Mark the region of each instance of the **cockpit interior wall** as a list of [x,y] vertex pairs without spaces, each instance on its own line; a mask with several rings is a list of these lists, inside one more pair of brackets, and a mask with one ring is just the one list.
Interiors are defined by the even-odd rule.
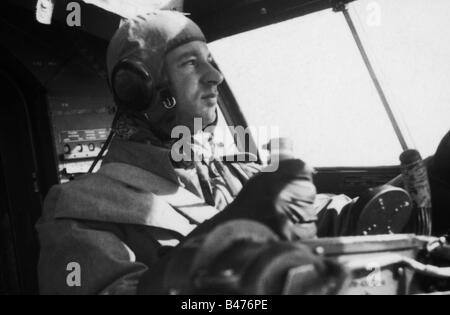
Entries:
[[[4,241],[0,242],[0,252],[3,277],[6,281],[6,290],[10,293],[37,293],[36,267],[38,254],[38,244],[34,225],[41,214],[43,194],[39,177],[40,170],[36,152],[36,140],[31,122],[30,103],[25,95],[31,95],[30,86],[22,85],[23,81],[15,79],[13,73],[9,74],[3,68],[0,72],[0,84],[4,90],[2,94],[3,102],[0,107],[0,153],[2,180],[0,191],[1,207],[0,224]],[[19,67],[16,72],[21,72]]]
[[[114,113],[114,105],[108,86],[104,58],[107,46],[107,42],[77,29],[72,29],[61,23],[53,23],[50,27],[38,23],[30,11],[9,7],[13,14],[6,16],[2,14],[2,28],[1,35],[9,43],[8,47],[11,52],[34,76],[40,83],[45,94],[45,101],[48,107],[45,113],[49,122],[53,141],[53,147],[57,162],[57,169],[60,182],[66,181],[78,174],[85,173],[96,156],[109,133]],[[7,17],[14,16],[14,20]]]
[[[71,29],[64,25],[56,23],[50,27],[37,23],[32,11],[6,5],[0,12],[0,35],[4,41],[0,45],[0,85],[2,89],[0,114],[0,293],[13,294],[19,293],[32,294],[38,293],[36,270],[39,248],[34,226],[42,211],[42,202],[51,186],[72,177],[69,173],[85,172],[105,139],[109,130],[113,115],[112,100],[107,83],[104,58],[107,42],[78,30]],[[79,152],[79,146],[83,147],[83,152]],[[67,152],[67,145],[72,149]]]
[[[3,167],[0,167],[0,295],[17,292],[20,292],[17,276],[18,276],[14,257],[15,257],[13,247],[13,238],[11,228],[11,223],[8,209],[7,188],[7,184],[5,181],[5,176],[3,171]],[[3,165],[2,158],[0,154],[0,165]]]

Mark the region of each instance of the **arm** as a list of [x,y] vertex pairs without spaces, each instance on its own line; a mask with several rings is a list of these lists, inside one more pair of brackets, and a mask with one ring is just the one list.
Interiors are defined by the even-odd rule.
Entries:
[[145,264],[137,261],[135,253],[114,233],[105,228],[104,230],[99,229],[99,223],[95,230],[87,223],[71,220],[52,220],[45,222],[40,222],[37,227],[39,234],[41,246],[41,251],[38,269],[40,288],[41,294],[135,294],[139,278],[148,268]]

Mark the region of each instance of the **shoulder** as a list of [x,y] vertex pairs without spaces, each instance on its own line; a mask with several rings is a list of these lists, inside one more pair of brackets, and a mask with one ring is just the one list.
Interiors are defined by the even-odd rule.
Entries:
[[[114,165],[108,165],[106,171],[100,170],[98,173],[86,175],[68,183],[54,186],[50,191],[45,200],[43,216],[44,219],[61,218],[87,219],[91,220],[110,221],[124,220],[123,216],[125,216],[124,209],[128,209],[132,208],[138,210],[135,211],[143,214],[149,211],[147,202],[152,199],[153,194],[149,189],[145,190],[145,185],[155,185],[142,178],[144,170],[137,171],[126,166],[117,167]],[[128,215],[132,217],[131,209]],[[137,173],[141,173],[138,177]]]

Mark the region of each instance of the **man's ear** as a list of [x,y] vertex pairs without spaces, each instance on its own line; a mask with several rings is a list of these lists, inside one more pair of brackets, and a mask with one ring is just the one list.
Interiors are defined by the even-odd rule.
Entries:
[[168,75],[166,70],[164,70],[161,77],[161,85],[166,86],[170,84],[170,82],[169,75]]
[[166,70],[164,70],[162,75],[161,78],[161,83],[159,86],[159,90],[167,90],[173,95],[171,96],[175,96],[175,91],[173,88],[173,86],[169,77]]
[[167,60],[165,60],[162,71],[161,77],[160,79],[161,87],[167,87],[171,86],[171,82],[168,69],[169,69],[169,66]]

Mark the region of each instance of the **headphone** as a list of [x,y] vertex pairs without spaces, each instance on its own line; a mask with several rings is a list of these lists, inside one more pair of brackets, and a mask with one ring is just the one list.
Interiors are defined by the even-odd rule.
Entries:
[[[169,110],[173,109],[178,103],[167,88],[156,87],[150,70],[144,62],[131,58],[121,60],[113,69],[110,84],[118,109],[127,111],[140,112],[147,110],[159,92],[164,107]],[[221,71],[215,61],[212,66],[218,71]]]
[[124,59],[115,66],[113,70],[110,84],[117,105],[120,110],[139,112],[143,111],[149,108],[157,94],[155,84],[149,68],[141,61],[133,59]]

